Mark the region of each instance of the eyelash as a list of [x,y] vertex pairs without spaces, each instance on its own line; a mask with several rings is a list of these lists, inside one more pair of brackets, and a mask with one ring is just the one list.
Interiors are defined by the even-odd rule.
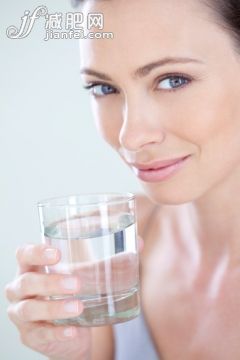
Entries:
[[[184,81],[187,80],[187,83],[186,83],[175,88],[169,89],[157,89],[158,91],[162,91],[173,92],[183,88],[191,83],[193,79],[190,77],[183,74],[179,74],[173,73],[175,74],[170,73],[172,74],[167,74],[163,77],[161,77],[156,80],[157,84],[158,84],[163,81],[172,78],[180,78],[184,80]],[[83,86],[84,88],[85,89],[89,91],[94,89],[97,86],[108,86],[114,90],[112,93],[103,95],[99,95],[93,94],[91,91],[91,95],[97,98],[103,98],[107,96],[116,94],[117,93],[117,89],[116,89],[112,86],[106,83],[100,82],[93,82],[85,86]]]

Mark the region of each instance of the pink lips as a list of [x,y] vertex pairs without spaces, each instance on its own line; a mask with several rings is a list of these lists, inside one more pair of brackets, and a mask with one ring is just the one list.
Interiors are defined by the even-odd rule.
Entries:
[[155,182],[168,179],[169,177],[173,175],[179,170],[183,167],[187,160],[191,155],[189,155],[182,157],[169,160],[160,161],[156,161],[148,164],[132,164],[134,171],[139,178],[143,181],[148,182]]

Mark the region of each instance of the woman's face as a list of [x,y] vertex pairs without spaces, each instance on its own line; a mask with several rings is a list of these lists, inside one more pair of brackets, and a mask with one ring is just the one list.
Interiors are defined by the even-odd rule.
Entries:
[[[214,20],[214,16],[206,6],[195,0],[187,0],[183,2],[178,0],[119,0],[103,1],[86,1],[83,11],[87,13],[104,13],[104,32],[114,32],[114,39],[81,40],[81,66],[84,85],[96,85],[90,90],[93,112],[97,127],[104,138],[119,154],[138,176],[146,191],[154,201],[169,204],[176,204],[190,201],[199,198],[220,184],[227,182],[234,171],[234,178],[240,179],[240,57],[235,51],[231,37]],[[191,154],[178,170],[163,178],[156,172],[152,179],[142,179],[141,173],[133,165],[148,164],[158,161],[180,158]],[[90,75],[85,69],[90,69],[100,74]]]

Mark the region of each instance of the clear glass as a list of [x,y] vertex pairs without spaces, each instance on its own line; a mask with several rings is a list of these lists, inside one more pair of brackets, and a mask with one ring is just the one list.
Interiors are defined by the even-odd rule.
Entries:
[[[42,241],[47,244],[58,248],[61,252],[61,261],[55,265],[45,267],[48,274],[54,273],[73,274],[79,276],[81,280],[81,286],[80,293],[76,296],[83,302],[84,310],[80,316],[63,320],[54,320],[55,324],[64,325],[99,326],[127,321],[137,316],[140,312],[139,297],[139,265],[138,248],[136,234],[135,199],[134,194],[91,194],[75,195],[38,202],[38,207],[41,227]],[[71,298],[60,294],[50,298],[53,300]]]

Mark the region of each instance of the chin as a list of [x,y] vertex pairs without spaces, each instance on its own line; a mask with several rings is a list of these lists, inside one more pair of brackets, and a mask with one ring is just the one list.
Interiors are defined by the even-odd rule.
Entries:
[[194,191],[188,188],[184,188],[180,186],[176,186],[174,189],[170,189],[154,187],[150,187],[149,185],[143,184],[142,184],[144,191],[146,195],[153,203],[163,205],[179,205],[191,202],[199,198],[204,194],[200,191]]

